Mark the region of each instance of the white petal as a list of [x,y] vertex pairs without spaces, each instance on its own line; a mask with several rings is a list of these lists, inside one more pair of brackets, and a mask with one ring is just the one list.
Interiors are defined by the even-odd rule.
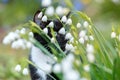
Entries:
[[65,17],[64,15],[61,20],[62,22],[66,23],[67,19],[66,15]]
[[82,30],[79,34],[80,39],[81,37],[85,37],[86,35],[86,31],[84,30]]
[[89,62],[93,63],[95,60],[95,58],[93,54],[92,53],[88,53],[87,56]]
[[67,33],[65,32],[65,28],[61,28],[58,33],[65,35],[63,34]]
[[61,16],[63,15],[63,7],[62,6],[58,6],[56,9],[56,14],[57,14]]
[[53,28],[54,26],[54,22],[50,22],[48,26]]
[[55,38],[51,38],[51,42],[54,43],[55,43]]
[[17,66],[16,64],[15,71],[20,72],[21,70],[21,65],[18,64]]
[[26,68],[24,68],[22,73],[24,74],[22,75],[28,75],[29,73],[28,69]]
[[48,34],[48,28],[44,28],[43,31],[45,34]]
[[55,64],[53,68],[53,72],[58,73],[62,72],[61,71],[61,65],[59,64]]
[[47,7],[47,6],[51,5],[52,1],[53,0],[42,0],[42,5],[43,7]]
[[71,25],[72,24],[72,20],[69,18],[66,23],[66,24]]
[[41,11],[38,15],[38,18],[41,19],[43,14]]
[[116,38],[116,33],[114,32],[111,33],[111,38]]
[[83,37],[82,36],[79,40],[80,43],[83,44],[84,44],[85,41]]
[[47,22],[47,16],[45,14],[42,18],[42,20],[43,22]]
[[53,6],[49,6],[46,10],[45,14],[49,16],[53,16],[54,14],[54,7]]
[[84,27],[88,27],[89,25],[89,24],[86,20],[83,24]]
[[78,28],[82,27],[81,26],[80,22],[79,24],[78,22],[76,26],[78,27],[76,28]]
[[90,66],[89,65],[85,65],[84,68],[85,71],[88,72],[90,71]]
[[20,31],[21,34],[25,34],[26,33],[26,29],[24,28],[23,27]]
[[74,37],[70,34],[72,33],[67,33],[65,37],[65,39],[70,39]]
[[86,51],[88,53],[94,53],[94,46],[90,44],[87,44]]

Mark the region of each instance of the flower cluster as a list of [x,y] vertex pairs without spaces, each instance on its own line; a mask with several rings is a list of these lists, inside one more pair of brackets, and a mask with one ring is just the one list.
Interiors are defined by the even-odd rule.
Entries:
[[24,75],[28,75],[29,73],[28,68],[24,68],[23,71],[20,64],[17,64],[15,67],[15,71],[17,72],[21,72],[22,69],[22,74]]
[[29,48],[27,49],[31,48],[32,44],[30,41],[28,41],[25,39],[20,36],[22,36],[26,35],[26,33],[29,37],[29,40],[32,36],[33,38],[33,34],[34,33],[30,32],[27,34],[27,32],[25,28],[23,28],[20,30],[17,29],[16,31],[8,33],[7,35],[3,40],[3,44],[7,45],[10,44],[12,45],[10,46],[14,49],[21,49],[19,48],[24,49]]

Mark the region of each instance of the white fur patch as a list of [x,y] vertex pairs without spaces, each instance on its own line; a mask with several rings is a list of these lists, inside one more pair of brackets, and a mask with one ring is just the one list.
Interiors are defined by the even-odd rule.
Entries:
[[52,69],[52,64],[48,64],[48,63],[52,63],[56,62],[52,60],[49,56],[44,54],[40,49],[34,46],[32,46],[31,54],[31,58],[35,65],[37,65],[39,67],[37,71],[39,75],[40,74],[45,80],[46,78],[46,73],[50,73]]

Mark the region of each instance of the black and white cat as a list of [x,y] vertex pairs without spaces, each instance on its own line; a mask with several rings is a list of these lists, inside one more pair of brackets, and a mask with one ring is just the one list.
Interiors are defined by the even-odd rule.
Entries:
[[[36,65],[40,68],[38,68],[33,66],[34,65],[29,64],[29,68],[31,77],[31,80],[55,80],[52,78],[47,74],[48,73],[51,75],[57,80],[59,80],[57,76],[51,71],[52,65],[56,64],[55,63],[55,61],[53,61],[50,57],[46,55],[39,49],[35,46],[33,45],[31,49],[30,58],[29,56],[30,61],[31,61]],[[63,26],[63,25],[60,21],[56,19],[56,20],[48,20],[45,22],[42,21],[40,17],[39,19],[38,16],[40,12],[41,11],[37,11],[34,16],[34,17],[33,21],[38,25],[42,28],[41,29],[47,28],[45,27],[52,21],[53,21],[54,25],[54,31],[56,31],[57,35],[56,34],[56,38],[59,44],[61,49],[64,51],[65,51],[65,46],[67,42],[66,38],[65,40],[65,35],[58,33],[58,32]],[[48,49],[49,52],[50,50],[50,49],[47,45],[48,43],[44,40],[45,39],[41,37],[38,33],[34,33],[34,38],[40,42],[46,49]],[[51,37],[52,37],[50,29],[48,27],[48,36]],[[45,70],[46,71],[48,72],[46,74]]]

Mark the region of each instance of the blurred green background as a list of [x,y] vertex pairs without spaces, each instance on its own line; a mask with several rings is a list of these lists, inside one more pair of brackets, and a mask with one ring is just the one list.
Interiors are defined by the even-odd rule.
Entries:
[[[14,66],[19,63],[21,63],[22,59],[27,58],[29,53],[29,50],[15,50],[11,48],[10,49],[10,45],[8,46],[2,44],[2,41],[5,35],[9,32],[16,28],[18,25],[23,24],[27,22],[29,21],[27,20],[32,20],[33,16],[36,11],[41,9],[43,8],[41,5],[41,0],[0,0],[0,80],[29,80],[29,76],[24,76],[15,72],[14,70]],[[61,5],[65,7],[67,7],[71,9],[78,10],[85,12],[88,16],[90,16],[92,20],[96,26],[100,30],[101,30],[104,35],[105,32],[105,35],[104,36],[108,38],[110,37],[111,27],[114,25],[118,25],[119,28],[120,14],[120,0],[52,0],[52,5],[57,6],[57,5]],[[22,77],[23,79],[20,78]]]

